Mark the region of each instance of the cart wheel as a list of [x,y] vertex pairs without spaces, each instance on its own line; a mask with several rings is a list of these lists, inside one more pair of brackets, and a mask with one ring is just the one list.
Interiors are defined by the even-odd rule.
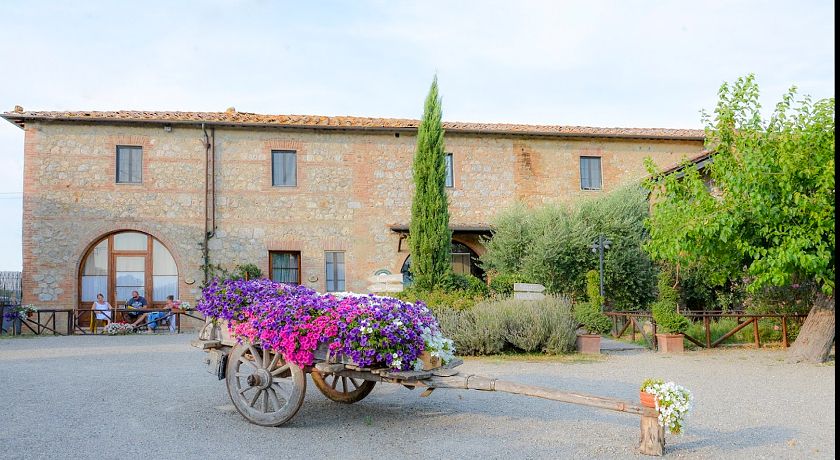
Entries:
[[279,426],[291,419],[301,407],[305,396],[306,379],[303,370],[293,363],[286,363],[282,356],[249,343],[236,344],[228,356],[228,366],[226,374],[227,389],[231,399],[238,412],[250,422],[261,426]]
[[376,382],[331,374],[323,374],[313,369],[310,374],[315,385],[327,398],[333,401],[349,404],[362,400],[373,390]]

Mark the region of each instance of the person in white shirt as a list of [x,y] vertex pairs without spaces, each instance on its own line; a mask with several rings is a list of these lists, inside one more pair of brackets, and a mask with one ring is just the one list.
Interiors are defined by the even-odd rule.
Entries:
[[109,302],[105,301],[103,294],[97,294],[97,300],[93,304],[92,309],[96,311],[96,320],[104,320],[108,323],[110,323],[112,319],[111,316],[111,311],[112,307]]

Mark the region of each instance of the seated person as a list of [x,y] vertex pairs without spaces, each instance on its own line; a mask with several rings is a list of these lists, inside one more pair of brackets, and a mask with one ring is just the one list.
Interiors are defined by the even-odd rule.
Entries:
[[156,330],[159,320],[168,319],[170,332],[175,333],[177,329],[176,317],[177,315],[170,310],[178,309],[181,301],[175,301],[173,295],[168,295],[164,308],[168,309],[171,311],[150,312],[147,314],[148,328],[153,331]]
[[[125,306],[128,309],[137,309],[146,308],[148,304],[147,300],[142,296],[140,296],[138,291],[132,291],[132,297],[126,301]],[[133,321],[132,325],[136,326],[146,319],[148,313],[138,312],[132,312],[130,311],[126,313]]]
[[103,294],[99,293],[96,300],[93,304],[92,309],[96,311],[96,320],[104,320],[106,324],[110,323],[112,319],[110,309],[112,308],[109,302],[105,301]]

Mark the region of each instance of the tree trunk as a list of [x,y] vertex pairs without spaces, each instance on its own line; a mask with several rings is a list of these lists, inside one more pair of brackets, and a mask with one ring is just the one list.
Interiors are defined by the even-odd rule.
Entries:
[[835,303],[834,295],[827,296],[820,292],[816,297],[815,302],[804,323],[796,340],[788,352],[788,362],[799,362],[806,361],[820,363],[827,361],[835,336]]

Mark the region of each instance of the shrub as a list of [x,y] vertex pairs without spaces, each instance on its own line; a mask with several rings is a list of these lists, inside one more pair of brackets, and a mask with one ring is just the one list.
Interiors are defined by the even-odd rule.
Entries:
[[586,290],[589,301],[578,303],[575,307],[575,317],[579,324],[582,324],[589,334],[594,334],[599,335],[607,333],[612,327],[612,321],[602,312],[603,298],[600,294],[599,277],[599,273],[593,269],[586,273]]
[[519,283],[524,283],[528,282],[528,278],[522,274],[516,273],[505,273],[503,274],[495,274],[494,276],[490,276],[489,288],[491,293],[502,296],[509,296],[514,294],[514,284]]
[[526,301],[510,299],[483,301],[470,310],[444,310],[437,313],[442,332],[454,340],[459,354],[466,355],[478,355],[495,354],[505,351],[564,353],[571,351],[574,347],[576,322],[571,312],[571,304],[566,298],[549,296],[539,301]]
[[587,298],[592,306],[597,307],[599,311],[603,305],[603,298],[600,294],[600,282],[599,271],[591,270],[586,273],[586,290]]
[[685,333],[691,324],[688,318],[676,311],[677,303],[667,300],[661,300],[656,302],[652,306],[652,316],[657,325],[658,329],[664,333],[679,334]]
[[605,252],[605,287],[607,299],[612,307],[621,310],[645,308],[654,298],[655,268],[641,247],[647,236],[643,224],[648,212],[646,194],[633,185],[621,190],[579,203],[575,208],[568,208],[551,205],[532,210],[521,205],[517,205],[501,213],[493,223],[494,230],[493,237],[485,242],[487,252],[480,258],[486,271],[497,271],[501,275],[523,274],[531,281],[544,285],[548,292],[581,297],[585,291],[585,274],[588,268],[598,265],[598,256],[589,248],[601,233],[613,242],[611,249]]
[[484,297],[476,295],[472,295],[463,291],[446,292],[440,289],[436,289],[431,291],[424,291],[413,288],[410,288],[398,293],[394,293],[393,297],[412,303],[419,301],[423,302],[436,314],[445,310],[467,310],[472,308]]
[[463,274],[450,273],[442,279],[439,287],[445,292],[450,293],[459,291],[468,296],[474,297],[481,296],[485,296],[489,294],[489,289],[486,283],[474,276]]
[[664,333],[681,334],[687,330],[692,323],[684,316],[677,311],[677,307],[678,293],[674,286],[673,279],[669,270],[663,270],[659,273],[657,285],[659,300],[652,305],[651,309],[653,318],[657,325]]
[[457,352],[462,355],[480,355],[499,354],[503,349],[505,344],[504,337],[504,325],[502,316],[496,311],[490,310],[469,309],[467,310],[449,310],[437,312],[437,316],[443,333],[454,341]]
[[612,327],[612,322],[608,316],[601,312],[600,307],[594,305],[590,302],[580,302],[575,305],[575,319],[586,329],[589,334],[601,335],[609,332]]

